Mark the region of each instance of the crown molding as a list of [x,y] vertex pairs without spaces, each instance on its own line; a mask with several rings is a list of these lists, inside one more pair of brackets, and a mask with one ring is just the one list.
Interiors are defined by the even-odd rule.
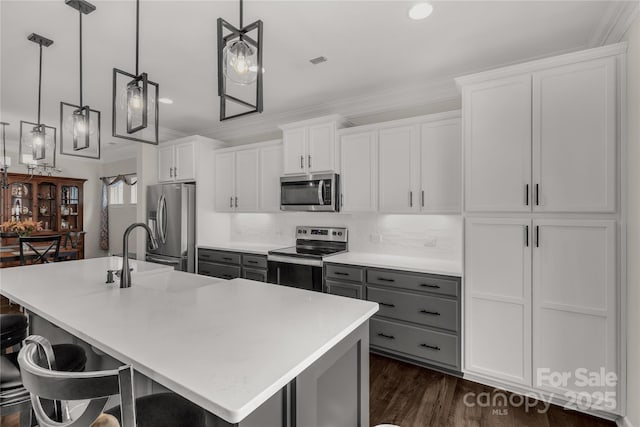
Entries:
[[242,123],[232,120],[219,124],[212,128],[199,131],[199,134],[235,145],[241,142],[257,141],[282,137],[279,127],[285,124],[315,119],[320,116],[325,116],[337,114],[349,120],[359,117],[385,113],[413,107],[432,105],[441,102],[459,98],[453,79],[449,78],[429,83],[414,83],[391,87],[382,90],[370,91],[364,94],[306,106],[293,106],[290,110],[262,114],[242,118]]
[[611,2],[606,13],[603,16],[599,26],[597,27],[589,41],[589,47],[594,47],[617,43],[623,40],[626,33],[631,25],[638,15],[640,8],[640,2],[637,0],[622,2]]

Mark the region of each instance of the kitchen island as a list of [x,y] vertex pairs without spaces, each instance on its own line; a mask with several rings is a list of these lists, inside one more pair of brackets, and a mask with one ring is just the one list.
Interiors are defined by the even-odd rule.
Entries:
[[368,353],[369,343],[368,320],[379,308],[374,303],[241,279],[223,280],[170,270],[161,266],[138,261],[133,263],[132,288],[120,289],[117,283],[105,285],[106,270],[116,268],[119,260],[114,258],[93,259],[5,269],[1,272],[0,293],[26,308],[30,313],[63,329],[78,339],[126,364],[131,364],[138,374],[185,397],[208,411],[211,425],[270,426],[368,426]]

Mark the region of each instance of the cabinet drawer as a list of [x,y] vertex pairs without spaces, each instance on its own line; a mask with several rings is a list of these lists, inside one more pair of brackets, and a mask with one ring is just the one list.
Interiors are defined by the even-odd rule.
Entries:
[[326,280],[326,292],[330,294],[354,298],[357,299],[363,299],[364,295],[364,285],[353,283],[338,282],[330,280]]
[[267,282],[267,270],[262,269],[246,268],[246,267],[242,269],[242,278],[250,280],[258,281],[263,282]]
[[358,267],[341,265],[333,264],[326,264],[326,277],[329,278],[359,282],[364,282],[364,269]]
[[380,305],[380,309],[377,315],[435,327],[457,331],[459,327],[458,301],[426,295],[419,295],[367,286],[367,299],[371,301],[376,302]]
[[367,283],[408,289],[452,296],[458,296],[459,292],[459,279],[454,277],[444,276],[402,272],[372,268],[367,271]]
[[243,265],[249,267],[254,268],[267,269],[267,257],[258,255],[248,255],[244,254],[243,257]]
[[237,266],[215,263],[199,261],[198,266],[198,273],[200,274],[218,278],[229,279],[239,278],[241,275],[241,268]]
[[378,319],[370,319],[370,345],[425,360],[458,368],[459,352],[458,339],[456,335],[406,325],[390,321]]
[[230,264],[234,264],[241,265],[241,254],[232,252],[210,250],[204,249],[200,249],[198,252],[198,259],[212,262],[216,262]]

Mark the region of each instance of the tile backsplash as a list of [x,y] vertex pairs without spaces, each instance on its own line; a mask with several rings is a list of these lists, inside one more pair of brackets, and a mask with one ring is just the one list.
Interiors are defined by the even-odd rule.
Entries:
[[349,250],[354,251],[433,258],[437,259],[459,261],[462,257],[462,217],[458,215],[407,215],[353,214],[285,212],[273,214],[230,214],[229,241],[272,244],[287,246],[295,243],[294,234],[296,225],[323,226],[342,226],[349,228]]

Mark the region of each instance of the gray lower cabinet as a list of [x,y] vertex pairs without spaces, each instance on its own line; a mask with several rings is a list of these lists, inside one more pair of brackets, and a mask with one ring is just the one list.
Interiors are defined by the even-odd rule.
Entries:
[[341,282],[327,279],[325,282],[326,293],[358,299],[364,299],[364,284]]
[[263,255],[247,254],[243,253],[202,248],[198,248],[198,274],[225,279],[243,278],[251,280],[267,282],[267,257]]
[[325,292],[332,294],[370,300],[378,303],[380,308],[370,323],[370,347],[371,351],[425,366],[457,373],[461,371],[461,279],[457,277],[408,272],[400,270],[383,269],[360,266],[325,263]]

